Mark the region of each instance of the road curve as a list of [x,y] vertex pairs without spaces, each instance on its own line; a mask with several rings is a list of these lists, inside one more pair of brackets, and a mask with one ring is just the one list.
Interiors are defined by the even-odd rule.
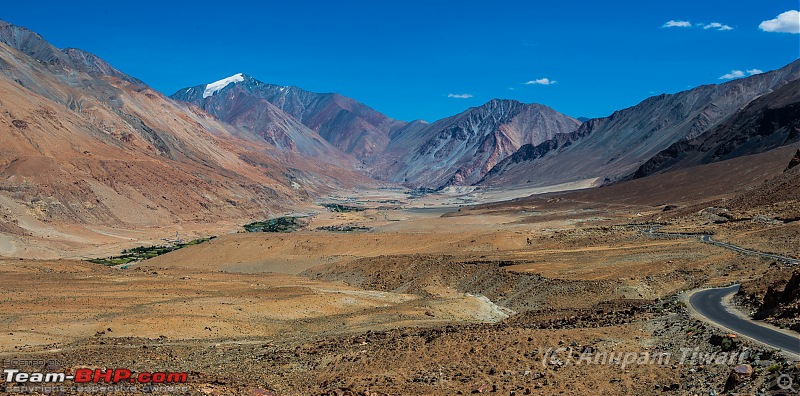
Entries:
[[796,356],[800,356],[800,337],[782,332],[755,321],[743,318],[729,311],[722,299],[739,290],[739,285],[733,285],[728,287],[700,290],[690,295],[688,302],[691,308],[710,322],[756,341],[789,353]]

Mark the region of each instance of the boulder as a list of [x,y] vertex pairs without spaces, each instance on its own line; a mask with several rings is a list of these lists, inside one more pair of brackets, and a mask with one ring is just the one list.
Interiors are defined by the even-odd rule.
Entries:
[[724,388],[724,392],[727,392],[748,381],[752,377],[753,373],[753,369],[751,365],[747,364],[739,365],[733,368],[727,380]]

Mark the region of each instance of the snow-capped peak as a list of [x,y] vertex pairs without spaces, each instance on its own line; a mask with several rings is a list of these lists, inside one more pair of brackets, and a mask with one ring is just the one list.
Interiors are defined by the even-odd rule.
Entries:
[[234,83],[244,81],[243,73],[237,73],[237,74],[215,82],[207,84],[202,96],[204,98],[214,95],[218,91],[222,89],[231,83]]

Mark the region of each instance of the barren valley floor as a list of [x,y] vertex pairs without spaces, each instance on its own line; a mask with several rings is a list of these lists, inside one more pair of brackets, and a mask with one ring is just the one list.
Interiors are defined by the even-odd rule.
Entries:
[[[703,394],[724,388],[732,365],[680,361],[686,350],[722,353],[721,348],[708,342],[711,334],[728,335],[689,316],[675,295],[683,290],[757,279],[779,265],[768,260],[740,254],[690,238],[652,236],[642,232],[664,215],[663,207],[607,204],[543,198],[524,204],[508,204],[493,209],[437,208],[432,202],[423,209],[378,208],[368,200],[360,203],[373,208],[356,212],[322,212],[307,220],[304,229],[290,233],[233,233],[121,269],[67,259],[46,261],[3,259],[0,266],[4,287],[0,296],[0,356],[4,359],[38,359],[58,361],[58,370],[72,371],[78,367],[123,367],[138,371],[185,371],[189,374],[188,392],[199,394],[449,394],[497,391],[503,394],[661,394],[672,386],[677,394]],[[782,235],[797,246],[798,222],[779,225],[754,223],[742,230],[703,222],[699,225],[732,241],[746,240],[750,248],[776,252],[773,235]],[[598,353],[669,353],[673,360],[657,364],[577,363],[563,354]],[[777,380],[777,373],[761,366],[784,363],[780,354],[764,353],[758,357],[758,376],[741,387],[757,390]],[[318,227],[348,224],[371,229],[367,232],[325,232]],[[735,352],[767,350],[735,341]],[[797,376],[797,366],[785,366]]]

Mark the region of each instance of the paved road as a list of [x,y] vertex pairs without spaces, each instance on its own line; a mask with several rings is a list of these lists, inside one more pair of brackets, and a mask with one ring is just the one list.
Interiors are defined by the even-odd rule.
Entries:
[[[689,299],[690,306],[708,321],[767,345],[780,349],[800,358],[800,337],[778,331],[760,322],[740,317],[728,311],[723,301],[725,297],[738,291],[740,285],[733,285],[728,287],[700,290],[693,293]],[[800,260],[746,249],[739,246],[713,240],[710,235],[703,235],[699,237],[703,242],[730,249],[743,254],[755,255],[776,260],[791,265],[800,265]],[[685,237],[695,237],[699,235],[685,234],[676,234],[656,232],[654,227],[644,232],[654,236],[659,235]]]
[[738,291],[740,285],[734,285],[728,287],[702,290],[695,292],[689,299],[689,303],[694,310],[711,322],[724,327],[732,331],[781,350],[800,356],[800,337],[784,333],[765,326],[755,321],[742,318],[728,311],[723,301],[725,297]]
[[713,240],[710,235],[689,234],[675,233],[665,233],[656,231],[656,227],[651,228],[643,231],[643,232],[652,236],[658,236],[681,237],[692,238],[700,236],[700,241],[729,249],[730,249],[743,254],[755,255],[779,261],[789,265],[800,265],[800,260],[792,258],[746,249],[739,246]]
[[757,255],[768,258],[784,262],[789,264],[796,265],[800,265],[800,260],[795,259],[771,254],[759,252],[747,249],[734,245],[729,244],[723,242],[715,241],[708,235],[703,235],[701,239],[704,242],[712,244],[718,246],[727,248],[744,254]]

